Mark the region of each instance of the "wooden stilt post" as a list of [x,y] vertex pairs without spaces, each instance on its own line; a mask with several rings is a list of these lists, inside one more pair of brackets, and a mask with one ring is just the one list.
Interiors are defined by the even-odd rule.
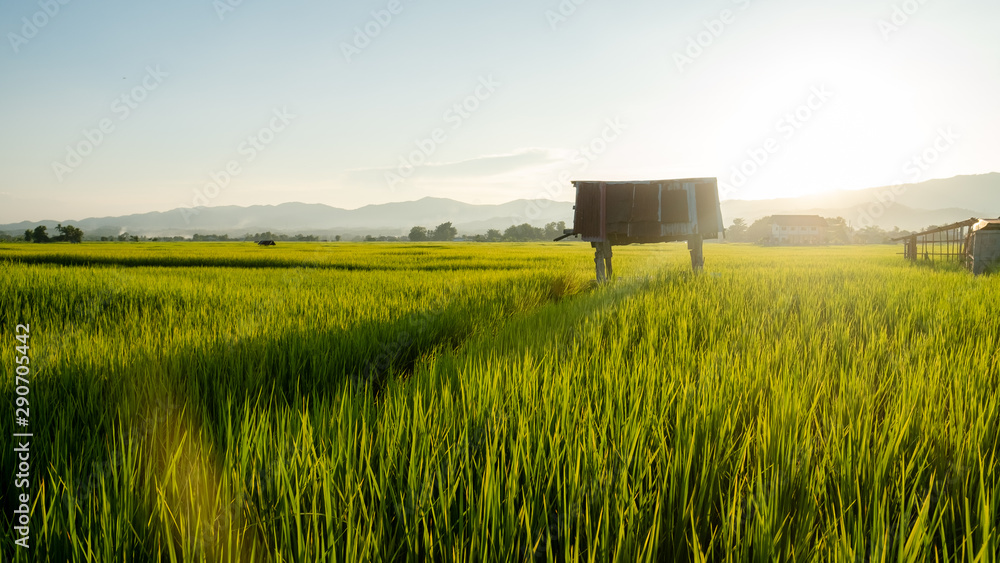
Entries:
[[695,272],[700,272],[703,268],[704,264],[703,249],[703,238],[699,235],[692,235],[688,240],[688,247],[691,257],[692,267]]
[[609,242],[605,242],[604,252],[604,256],[606,268],[607,279],[613,279],[613,275],[612,256],[613,258],[612,244]]
[[602,283],[611,278],[613,274],[612,261],[612,247],[609,241],[591,243],[595,250],[595,263],[597,282]]
[[597,283],[602,283],[606,280],[605,273],[605,263],[603,255],[603,243],[597,242],[591,244],[595,251],[595,256],[594,260],[595,262]]

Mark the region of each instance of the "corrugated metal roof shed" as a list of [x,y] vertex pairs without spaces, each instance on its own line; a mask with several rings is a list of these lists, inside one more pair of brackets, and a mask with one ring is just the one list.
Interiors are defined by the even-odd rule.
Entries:
[[718,184],[715,178],[639,181],[574,181],[577,192],[573,232],[589,242],[610,241],[613,245],[682,241],[694,236],[710,239],[718,238],[724,229],[718,194]]
[[577,192],[574,221],[574,227],[556,241],[576,234],[594,247],[597,278],[600,282],[611,276],[612,246],[619,245],[687,241],[693,268],[699,271],[703,265],[702,245],[705,239],[716,239],[725,234],[716,178],[684,179],[641,181],[573,181]]

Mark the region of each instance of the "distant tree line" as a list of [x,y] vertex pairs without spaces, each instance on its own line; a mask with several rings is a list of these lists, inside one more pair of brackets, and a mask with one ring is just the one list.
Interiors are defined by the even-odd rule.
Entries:
[[[564,221],[548,223],[544,228],[535,227],[529,224],[514,225],[509,227],[503,232],[497,229],[489,229],[485,235],[481,234],[470,237],[464,239],[479,242],[519,242],[550,241],[562,235],[566,227]],[[449,241],[457,239],[458,233],[450,221],[437,226],[432,230],[425,227],[416,226],[411,229],[407,239],[413,242],[438,241]],[[395,237],[368,237],[364,240],[393,240]]]
[[535,227],[527,223],[509,227],[502,233],[496,229],[489,229],[485,235],[477,235],[472,239],[478,242],[520,242],[551,241],[558,237],[563,235],[566,228],[564,221],[547,223],[544,228]]
[[431,230],[424,227],[418,226],[413,227],[409,234],[409,240],[414,242],[433,241],[449,241],[454,240],[457,236],[457,229],[453,227],[452,222],[448,222],[438,225],[435,229]]
[[[101,237],[100,241],[139,242],[239,242],[249,241],[258,242],[263,240],[317,242],[322,241],[318,235],[305,235],[299,234],[292,236],[284,234],[277,234],[269,232],[251,234],[247,233],[241,237],[231,237],[227,234],[195,234],[190,238],[182,236],[165,236],[149,238],[145,236],[134,236],[126,232],[114,237]],[[335,240],[340,241],[339,234]]]
[[[320,236],[299,234],[293,235],[281,234],[267,231],[262,233],[247,233],[241,237],[231,237],[227,234],[195,234],[190,238],[182,236],[163,236],[149,238],[124,232],[116,236],[101,236],[99,240],[109,242],[227,242],[272,240],[286,242],[326,242]],[[896,228],[889,231],[873,226],[857,229],[851,227],[843,217],[826,218],[827,226],[826,241],[831,244],[889,244],[893,239],[907,236],[913,232]],[[533,226],[527,223],[510,226],[502,232],[497,229],[490,229],[484,234],[463,237],[463,240],[479,242],[523,242],[550,241],[562,235],[566,227],[565,221],[547,223],[544,228]],[[420,226],[413,227],[407,236],[361,235],[348,239],[357,242],[450,241],[458,239],[458,232],[451,222],[445,222],[432,229]],[[0,232],[0,242],[17,242],[22,241],[38,243],[62,242],[81,243],[85,235],[82,230],[71,225],[58,224],[56,228],[58,235],[50,236],[45,225],[25,230],[22,237]],[[773,216],[766,216],[748,224],[743,218],[736,218],[726,231],[726,240],[733,242],[766,243],[772,236]],[[343,238],[338,234],[333,240],[340,242]],[[932,225],[923,230],[936,228]]]
[[157,241],[160,239],[148,239],[144,236],[135,235],[131,235],[127,232],[123,232],[116,236],[104,236],[100,237],[100,241],[105,242],[112,242],[116,241],[121,242],[144,242],[148,240]]
[[[889,232],[877,226],[871,226],[860,229],[852,228],[842,216],[834,218],[825,218],[827,224],[826,241],[831,244],[892,244],[892,239],[910,235],[911,231],[901,230],[897,227]],[[768,216],[759,219],[748,225],[744,219],[736,218],[726,232],[726,239],[733,242],[767,243],[772,235],[773,216]]]
[[[244,235],[242,240],[247,241],[252,241],[257,242],[265,240],[292,242],[321,242],[320,236],[314,235],[305,235],[301,234],[291,235],[273,233],[269,231],[262,233],[258,233],[252,234],[248,233]],[[237,240],[235,239],[229,239],[227,235],[223,235],[219,240]],[[336,240],[341,240],[338,234]],[[193,235],[197,237],[200,235]]]
[[167,236],[153,237],[151,238],[144,235],[132,235],[127,232],[124,232],[116,236],[101,236],[99,240],[103,242],[185,242],[191,240],[181,236]]
[[84,235],[82,230],[71,225],[63,226],[60,223],[56,228],[59,233],[57,236],[50,237],[47,231],[47,227],[43,225],[39,225],[33,230],[25,230],[23,239],[27,242],[41,243],[60,242],[81,243]]

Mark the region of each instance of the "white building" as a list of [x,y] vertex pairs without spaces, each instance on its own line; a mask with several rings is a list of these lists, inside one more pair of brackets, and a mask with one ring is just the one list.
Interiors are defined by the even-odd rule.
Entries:
[[819,245],[827,243],[828,222],[818,215],[777,215],[772,217],[772,226],[771,243],[781,245]]

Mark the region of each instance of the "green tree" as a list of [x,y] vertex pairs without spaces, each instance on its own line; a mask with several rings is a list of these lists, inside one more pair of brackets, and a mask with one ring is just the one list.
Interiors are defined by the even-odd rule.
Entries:
[[873,225],[857,231],[854,235],[855,241],[861,244],[883,244],[888,242],[888,237],[886,232],[878,226]]
[[489,229],[485,236],[485,242],[500,242],[503,237],[503,233],[496,229]]
[[23,236],[24,236],[24,240],[27,242],[32,242],[33,233],[31,229],[26,229]]
[[32,234],[31,240],[36,243],[46,243],[51,241],[47,233],[47,226],[41,225],[35,228]]
[[748,228],[744,239],[748,242],[757,243],[765,242],[772,236],[772,225],[773,221],[771,215],[757,220]]
[[428,233],[425,227],[416,226],[411,229],[408,237],[410,241],[419,242],[428,241]]
[[744,219],[740,218],[735,218],[732,225],[728,230],[727,238],[735,242],[745,242],[747,233],[749,227]]
[[534,227],[527,223],[509,227],[504,233],[503,240],[510,242],[523,242],[545,240],[545,230],[543,229]]
[[436,227],[433,233],[433,240],[438,241],[449,241],[454,239],[457,235],[457,229],[453,227],[451,222],[447,222],[441,224]]
[[846,220],[842,217],[837,217],[835,218],[827,219],[828,227],[828,242],[835,244],[846,244],[850,242],[850,229],[847,224]]
[[82,230],[71,225],[63,226],[60,224],[56,226],[60,234],[57,236],[55,240],[73,243],[81,243],[84,235]]
[[338,242],[342,241],[341,240],[341,235],[336,235],[335,237],[335,241]]
[[545,226],[544,239],[550,241],[563,235],[566,228],[564,221],[555,222],[549,223]]

